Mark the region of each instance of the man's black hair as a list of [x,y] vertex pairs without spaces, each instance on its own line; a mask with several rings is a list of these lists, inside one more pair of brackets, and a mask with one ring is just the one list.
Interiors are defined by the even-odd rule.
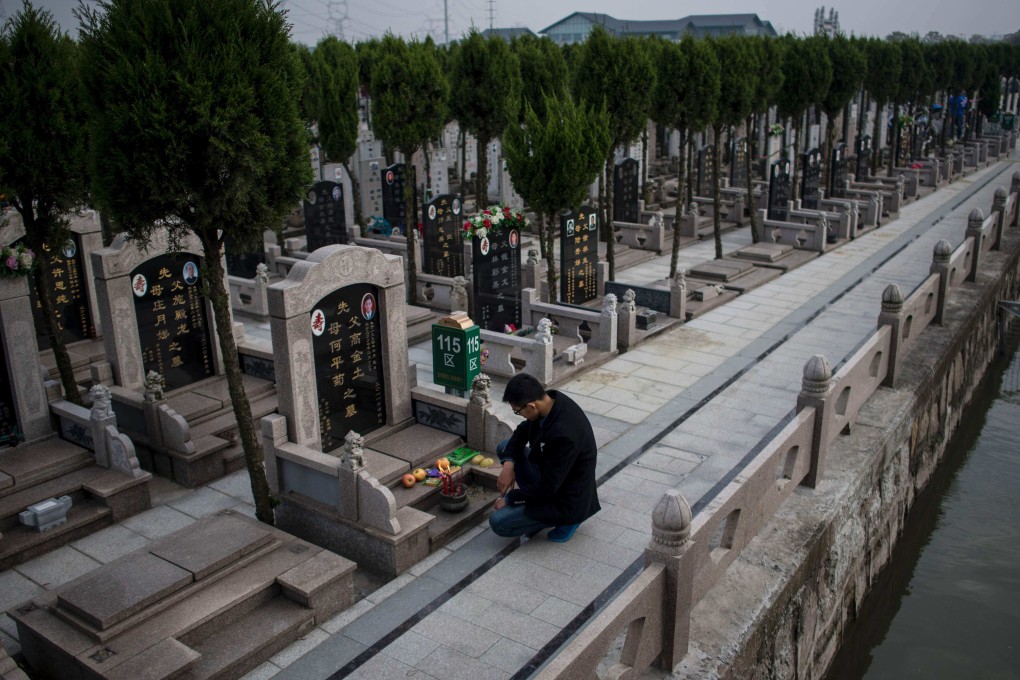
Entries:
[[503,397],[503,401],[517,406],[522,406],[534,401],[541,400],[546,394],[545,388],[536,378],[529,374],[525,373],[519,373],[511,378],[507,384]]

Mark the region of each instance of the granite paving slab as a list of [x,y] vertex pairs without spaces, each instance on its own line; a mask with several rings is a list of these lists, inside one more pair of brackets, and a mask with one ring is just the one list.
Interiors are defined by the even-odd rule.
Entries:
[[273,540],[271,532],[260,528],[257,524],[229,515],[216,515],[161,540],[149,548],[150,553],[192,573],[197,582],[226,565],[258,549]]
[[224,405],[220,399],[214,399],[203,395],[193,390],[192,390],[167,398],[167,405],[175,411],[186,420],[193,420],[220,410]]
[[793,250],[793,245],[770,243],[758,243],[739,249],[731,255],[734,257],[749,260],[756,262],[774,262]]
[[754,267],[753,263],[736,260],[717,259],[694,266],[689,272],[692,277],[718,281],[729,282],[749,272]]

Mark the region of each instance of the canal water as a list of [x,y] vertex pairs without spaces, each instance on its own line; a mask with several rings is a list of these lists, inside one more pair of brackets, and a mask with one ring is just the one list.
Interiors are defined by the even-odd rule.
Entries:
[[1016,351],[1018,337],[1015,323],[1004,354],[990,368],[947,451],[945,460],[912,510],[892,560],[861,607],[827,676],[827,680],[882,680],[922,678],[926,680],[1020,680],[1020,355]]

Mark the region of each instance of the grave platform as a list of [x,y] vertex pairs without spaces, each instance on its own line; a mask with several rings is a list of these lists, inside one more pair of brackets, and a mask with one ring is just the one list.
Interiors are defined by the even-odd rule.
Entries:
[[756,267],[753,262],[738,258],[723,257],[725,258],[708,261],[691,268],[688,287],[690,291],[694,287],[693,292],[696,300],[698,296],[696,286],[692,286],[691,282],[695,283],[706,282],[711,285],[722,285],[725,289],[736,292],[741,294],[765,284],[781,275],[779,270]]
[[191,525],[9,611],[16,623],[24,657],[41,676],[56,678],[151,679],[188,678],[192,680],[239,677],[353,602],[353,562],[228,509]]
[[[92,452],[64,440],[54,437],[42,441],[5,450],[0,453],[0,569],[7,569],[93,533],[150,507],[149,481],[152,475],[145,474],[137,478],[96,465]],[[73,504],[66,517],[66,522],[41,532],[20,522],[18,514],[30,506],[48,499],[69,496]]]
[[800,266],[816,258],[821,254],[816,251],[798,249],[788,244],[760,243],[743,248],[733,253],[733,258],[749,261],[759,268],[774,269],[784,273]]

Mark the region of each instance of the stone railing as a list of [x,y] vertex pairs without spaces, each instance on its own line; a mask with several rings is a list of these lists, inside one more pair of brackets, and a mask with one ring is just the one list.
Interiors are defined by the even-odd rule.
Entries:
[[617,330],[618,316],[616,310],[616,297],[604,302],[602,311],[580,307],[546,303],[540,301],[536,290],[530,288],[522,290],[522,319],[524,324],[537,327],[543,318],[549,318],[557,328],[559,336],[573,339],[590,345],[592,349],[607,352],[615,352],[617,348]]
[[109,389],[101,384],[92,388],[93,404],[91,410],[62,399],[50,402],[49,408],[57,423],[61,437],[92,451],[95,455],[96,464],[104,468],[117,471],[136,479],[147,479],[152,476],[141,469],[132,440],[117,428],[117,418],[112,409]]
[[667,231],[662,223],[633,223],[614,220],[614,225],[618,242],[633,249],[648,250],[661,254],[665,248]]
[[262,270],[255,277],[250,279],[229,274],[227,277],[232,309],[266,321],[269,317],[267,290],[269,284],[268,273],[268,265],[258,265]]
[[[525,370],[545,385],[553,381],[553,369],[554,349],[551,335],[547,338],[536,333],[522,337],[482,329],[481,334],[484,349],[489,352],[484,365],[484,371],[489,374],[502,377],[511,377],[521,370]],[[519,369],[512,363],[513,358],[523,363],[523,369]]]
[[767,243],[778,243],[790,245],[796,248],[824,253],[826,249],[828,230],[828,224],[821,221],[814,224],[800,223],[766,219],[767,212],[762,209],[757,225],[759,241]]
[[871,227],[876,227],[880,224],[883,212],[884,200],[883,194],[879,192],[860,189],[853,189],[848,186],[838,190],[837,198],[856,201],[859,213],[859,225],[862,230]]
[[777,433],[759,443],[745,468],[695,515],[679,491],[672,489],[661,498],[652,514],[652,538],[644,555],[645,569],[536,675],[541,680],[599,677],[596,671],[619,634],[626,633],[620,660],[605,674],[607,678],[636,677],[654,663],[670,671],[685,657],[688,648],[691,612],[798,485],[816,488],[825,470],[825,454],[833,439],[853,426],[861,408],[881,386],[894,386],[898,364],[928,324],[940,321],[948,293],[977,268],[982,250],[970,228],[963,244],[954,251],[945,239],[935,245],[930,276],[905,299],[896,285],[889,285],[883,293],[877,331],[865,339],[834,375],[825,356],[816,354],[805,364],[796,413],[787,418]]

